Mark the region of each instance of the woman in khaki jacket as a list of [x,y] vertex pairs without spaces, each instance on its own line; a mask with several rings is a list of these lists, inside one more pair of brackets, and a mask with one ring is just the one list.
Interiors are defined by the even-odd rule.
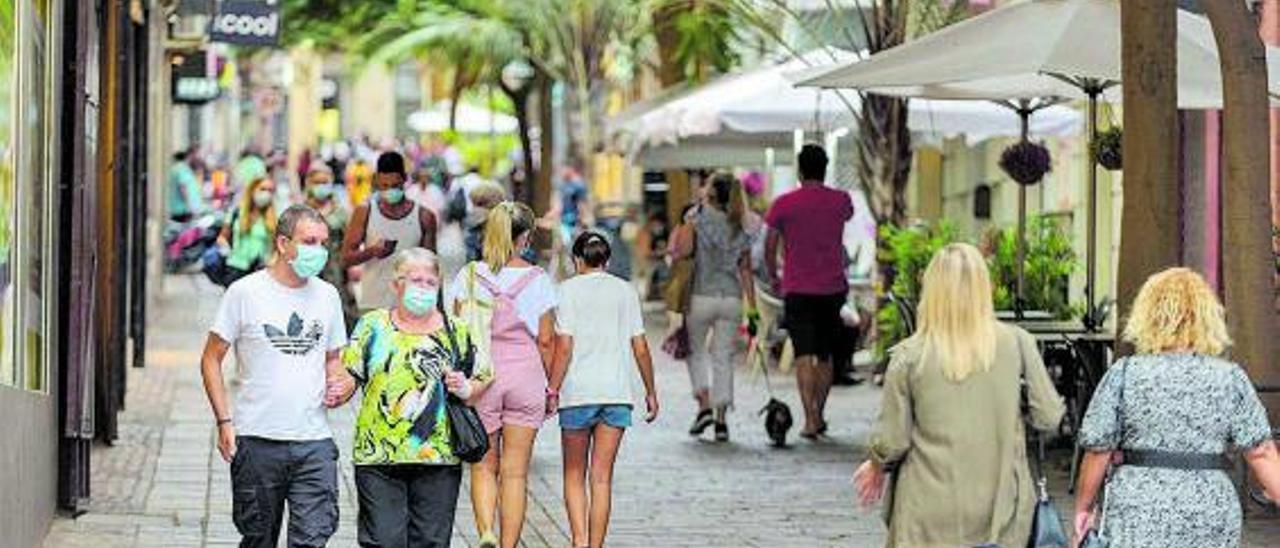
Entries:
[[924,275],[918,332],[893,349],[885,380],[882,409],[870,443],[870,457],[854,474],[859,497],[864,504],[874,503],[885,491],[885,464],[898,463],[896,479],[886,502],[887,546],[1024,546],[1028,541],[1036,496],[1027,460],[1021,403],[1021,381],[1026,379],[1031,426],[1046,431],[1057,428],[1065,409],[1049,378],[1032,336],[1019,328],[995,320],[987,265],[976,247],[954,243],[936,253]]

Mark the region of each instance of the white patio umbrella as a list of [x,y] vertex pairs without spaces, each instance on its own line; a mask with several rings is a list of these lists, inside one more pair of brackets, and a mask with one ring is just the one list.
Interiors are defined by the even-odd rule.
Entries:
[[[508,134],[516,132],[518,128],[518,120],[512,116],[465,103],[459,103],[457,112],[455,128],[459,133],[482,134]],[[450,103],[446,101],[431,109],[413,112],[408,116],[407,123],[410,128],[420,133],[439,133],[449,129]]]
[[[1006,5],[878,54],[862,62],[837,64],[796,75],[800,86],[856,89],[903,96],[954,99],[1023,100],[1046,97],[1088,100],[1087,133],[1092,141],[1096,133],[1097,101],[1120,101],[1121,63],[1120,8],[1118,0],[1024,0]],[[1210,25],[1205,18],[1180,10],[1177,17],[1178,97],[1182,109],[1218,108],[1221,104],[1221,81],[1217,50]],[[1093,311],[1096,271],[1096,159],[1092,155],[1089,181],[1087,301]],[[1267,54],[1272,97],[1280,96],[1280,50],[1268,47]]]
[[[616,116],[611,123],[612,133],[624,136],[631,149],[669,145],[728,134],[789,134],[798,129],[820,131],[850,126],[855,122],[854,113],[860,106],[860,97],[855,93],[795,87],[788,75],[810,66],[833,61],[856,61],[858,55],[840,50],[816,50],[791,60],[723,77],[704,86],[676,91],[655,101],[643,103]],[[964,101],[937,101],[923,100],[910,103],[908,125],[913,133],[947,136],[964,135],[972,140],[1019,135],[1022,130],[1015,119],[997,105]],[[1066,107],[1057,107],[1045,111],[1035,119],[1029,131],[1042,136],[1066,136],[1079,134],[1082,125],[1080,113]]]

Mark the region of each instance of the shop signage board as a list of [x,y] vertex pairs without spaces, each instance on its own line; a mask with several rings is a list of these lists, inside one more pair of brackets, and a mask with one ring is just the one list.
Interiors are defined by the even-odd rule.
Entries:
[[214,41],[241,45],[264,46],[278,46],[282,29],[281,3],[276,0],[222,0],[210,24],[209,38]]
[[215,100],[220,96],[221,90],[218,80],[210,75],[207,62],[207,54],[204,50],[200,50],[184,57],[182,62],[173,66],[172,85],[172,98],[175,103],[190,104],[202,104]]

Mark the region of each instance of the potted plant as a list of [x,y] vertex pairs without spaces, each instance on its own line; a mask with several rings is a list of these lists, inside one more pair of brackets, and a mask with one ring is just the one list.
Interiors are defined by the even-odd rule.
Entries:
[[1031,186],[1042,180],[1045,174],[1051,170],[1051,158],[1049,150],[1040,144],[1029,141],[1021,141],[1010,146],[1004,150],[999,161],[999,167],[1016,182],[1025,186]]
[[1117,171],[1122,169],[1123,161],[1123,132],[1122,128],[1115,126],[1097,133],[1091,145],[1091,150],[1100,165],[1111,171]]

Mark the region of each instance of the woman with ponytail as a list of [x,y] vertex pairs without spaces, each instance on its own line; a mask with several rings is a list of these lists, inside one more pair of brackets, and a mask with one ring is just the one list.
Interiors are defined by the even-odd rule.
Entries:
[[490,210],[485,225],[482,259],[466,265],[451,285],[448,301],[475,333],[479,355],[487,356],[494,362],[494,382],[474,404],[490,437],[490,451],[482,461],[472,466],[471,493],[481,548],[498,547],[498,538],[494,533],[496,511],[501,500],[501,547],[510,548],[518,544],[525,514],[528,469],[534,441],[554,394],[547,390],[547,373],[554,350],[554,310],[557,304],[556,293],[550,277],[529,259],[535,217],[527,205],[504,201]]
[[[700,409],[690,430],[691,435],[698,436],[714,424],[715,439],[721,443],[729,440],[727,413],[733,402],[733,338],[745,314],[753,324],[757,315],[750,256],[750,238],[743,228],[745,201],[741,183],[731,174],[724,173],[713,176],[709,185],[706,203],[696,214],[692,224],[694,236],[692,245],[676,251],[677,259],[693,254],[695,262],[693,292],[686,321],[692,345],[688,363],[693,393]],[[712,337],[709,351],[702,342],[707,340],[708,332]],[[743,310],[744,299],[748,306]]]

